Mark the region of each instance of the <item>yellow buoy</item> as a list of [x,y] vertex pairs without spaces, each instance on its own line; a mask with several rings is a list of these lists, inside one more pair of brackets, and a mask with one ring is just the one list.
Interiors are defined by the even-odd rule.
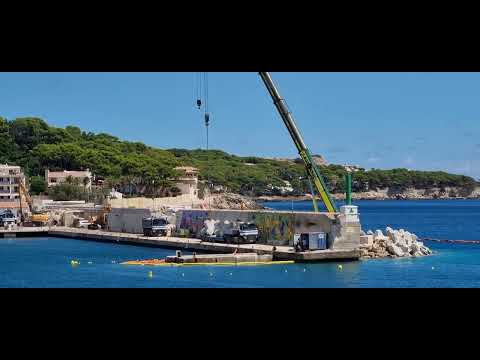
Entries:
[[153,276],[153,272],[151,271],[149,271],[148,276],[150,278],[154,277]]
[[343,265],[339,264],[341,265],[338,265],[338,269],[341,270],[343,270]]

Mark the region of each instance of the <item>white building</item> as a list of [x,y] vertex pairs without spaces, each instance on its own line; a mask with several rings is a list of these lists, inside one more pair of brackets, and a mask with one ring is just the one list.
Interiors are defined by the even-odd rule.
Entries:
[[295,190],[294,189],[289,181],[283,180],[284,186],[274,186],[271,184],[267,185],[267,188],[271,190],[274,190],[279,192],[283,195],[286,195],[291,193]]
[[353,172],[357,172],[361,170],[363,170],[363,168],[357,165],[353,165],[345,164],[343,166],[346,171]]
[[186,167],[177,167],[174,169],[182,174],[175,182],[175,186],[180,189],[182,195],[189,195],[194,198],[198,198],[198,175],[199,171],[197,168],[185,166]]
[[[10,209],[16,217],[20,217],[20,209],[24,210],[24,213],[28,211],[28,205],[24,196],[20,199],[20,183],[25,187],[25,176],[20,166],[13,166],[6,164],[2,164],[0,167],[0,210]],[[22,203],[20,203],[21,199]]]
[[58,184],[64,183],[70,177],[77,180],[79,185],[84,185],[88,188],[90,188],[92,184],[92,175],[88,168],[84,171],[68,171],[66,170],[58,172],[54,172],[47,169],[45,172],[45,178],[48,187],[54,186]]

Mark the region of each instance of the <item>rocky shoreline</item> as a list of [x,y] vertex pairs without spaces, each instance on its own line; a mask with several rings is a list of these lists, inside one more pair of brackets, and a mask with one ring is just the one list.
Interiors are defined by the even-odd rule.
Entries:
[[240,195],[231,193],[225,193],[220,195],[213,195],[208,197],[205,202],[209,204],[209,207],[216,209],[243,210],[255,210],[264,209],[264,207],[260,204],[255,199]]
[[361,237],[361,250],[363,259],[382,258],[396,258],[419,257],[427,256],[432,254],[432,251],[426,246],[422,242],[418,241],[418,237],[414,234],[404,230],[405,229],[396,230],[395,230],[387,226],[385,236],[381,230],[377,230],[374,232],[370,230],[366,233],[362,232]]
[[[480,188],[475,189],[469,193],[463,189],[453,188],[448,188],[442,189],[438,188],[426,189],[413,189],[412,188],[403,190],[393,189],[381,189],[376,191],[360,192],[356,192],[352,193],[352,199],[355,200],[442,200],[475,199],[480,199]],[[312,199],[311,195],[295,196],[285,195],[287,196],[260,196],[255,199],[260,202],[269,201],[273,202],[278,201],[309,201]],[[345,200],[345,194],[331,194],[335,200]]]

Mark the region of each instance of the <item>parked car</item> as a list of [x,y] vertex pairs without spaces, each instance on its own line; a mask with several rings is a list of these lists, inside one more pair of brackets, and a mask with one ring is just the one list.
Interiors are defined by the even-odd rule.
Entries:
[[89,224],[88,227],[89,230],[97,230],[101,229],[101,226],[99,224],[91,223],[93,224]]
[[89,226],[93,224],[89,221],[84,219],[80,219],[77,224],[77,228],[83,228],[88,229]]
[[17,224],[18,220],[11,210],[5,210],[0,212],[0,227],[4,227],[9,225],[12,224]]

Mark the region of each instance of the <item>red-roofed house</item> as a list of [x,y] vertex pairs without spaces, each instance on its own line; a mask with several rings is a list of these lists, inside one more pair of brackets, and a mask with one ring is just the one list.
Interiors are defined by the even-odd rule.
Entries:
[[47,170],[45,172],[45,177],[48,187],[49,187],[66,182],[67,178],[71,177],[72,179],[76,179],[80,185],[84,185],[88,188],[90,188],[92,183],[92,175],[88,168],[84,171],[67,171],[67,170],[56,172]]

